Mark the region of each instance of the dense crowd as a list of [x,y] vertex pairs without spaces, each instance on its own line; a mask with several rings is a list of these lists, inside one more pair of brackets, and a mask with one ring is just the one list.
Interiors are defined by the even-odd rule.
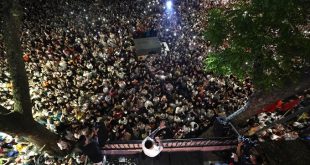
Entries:
[[[46,0],[41,0],[36,2],[22,1],[24,13],[22,32],[22,45],[23,55],[30,84],[30,92],[33,105],[33,117],[40,123],[60,136],[60,147],[67,148],[65,141],[76,141],[86,128],[91,128],[98,122],[103,121],[108,130],[108,141],[142,139],[162,120],[166,121],[168,128],[163,136],[167,138],[195,138],[208,128],[216,116],[225,116],[242,107],[254,90],[249,79],[241,83],[233,76],[216,77],[203,71],[203,60],[209,51],[212,51],[203,35],[207,13],[208,4],[189,1],[175,1],[172,9],[168,11],[164,2],[159,0],[115,1],[108,4],[103,4],[99,1],[87,0],[83,1],[65,0],[50,1]],[[163,49],[161,54],[145,56],[139,56],[135,55],[133,37],[150,30],[156,31],[160,41],[168,43],[169,51]],[[4,58],[3,47],[1,42],[0,65],[0,103],[9,109],[13,108],[12,95],[11,91],[12,87]]]
[[[204,9],[200,4],[193,3],[185,4],[185,2],[175,3],[172,11],[167,11],[164,7],[164,3],[159,1],[140,1],[126,2],[118,1],[104,7],[90,1],[81,2],[69,1],[58,1],[59,4],[43,1],[35,3],[27,2],[23,4],[25,13],[22,34],[22,48],[24,52],[23,56],[30,81],[30,92],[33,105],[33,117],[40,123],[45,125],[50,130],[66,136],[79,134],[81,125],[90,125],[104,118],[110,133],[109,140],[143,139],[161,118],[166,120],[171,129],[170,135],[175,138],[195,137],[207,128],[214,115],[219,114],[224,115],[241,107],[253,90],[249,81],[242,83],[238,82],[233,76],[227,77],[215,77],[211,74],[204,73],[202,62],[209,49],[203,37]],[[139,57],[134,53],[133,36],[148,29],[156,30],[160,41],[166,42],[170,50],[161,54],[148,56],[144,58]],[[6,107],[12,107],[9,76],[7,70],[3,70],[1,83],[3,87],[2,104]],[[70,141],[74,139],[74,135],[69,137]]]

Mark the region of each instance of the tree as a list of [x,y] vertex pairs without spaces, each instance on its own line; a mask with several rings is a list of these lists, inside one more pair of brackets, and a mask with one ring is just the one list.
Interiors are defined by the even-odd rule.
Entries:
[[7,59],[9,71],[11,78],[13,86],[13,90],[14,110],[10,111],[4,107],[0,105],[0,130],[10,134],[22,136],[27,137],[29,141],[35,144],[40,147],[45,146],[44,150],[51,154],[61,155],[62,153],[59,149],[57,145],[57,135],[53,133],[35,121],[32,116],[32,105],[29,92],[29,85],[24,62],[22,56],[21,44],[20,39],[20,26],[21,24],[20,17],[22,14],[20,7],[17,0],[5,0],[1,2],[3,3],[2,13],[3,25],[2,24],[3,31],[3,35],[6,58]]
[[289,141],[268,141],[263,143],[259,143],[257,150],[260,154],[264,156],[270,165],[276,165],[281,164],[281,165],[285,164],[288,165],[292,164],[305,165],[309,164],[310,159],[308,155],[309,155],[310,151],[310,144],[309,142],[298,139],[299,140]]
[[235,75],[241,80],[249,77],[253,82],[255,90],[254,94],[248,99],[248,104],[241,113],[236,115],[231,121],[236,124],[242,124],[248,119],[255,115],[267,105],[273,103],[277,100],[286,98],[304,91],[310,87],[310,60],[309,56],[310,52],[310,41],[306,27],[309,26],[308,17],[309,2],[299,0],[284,0],[280,1],[270,0],[253,0],[249,1],[238,1],[227,8],[216,8],[209,11],[207,28],[205,33],[205,37],[211,44],[214,51],[209,53],[205,61],[205,71],[223,75]]

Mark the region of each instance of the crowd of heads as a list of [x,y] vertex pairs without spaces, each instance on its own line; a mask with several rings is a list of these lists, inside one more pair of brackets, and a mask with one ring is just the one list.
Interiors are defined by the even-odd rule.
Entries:
[[[157,125],[160,120],[166,120],[171,129],[169,135],[173,138],[182,138],[195,137],[206,129],[215,115],[225,115],[241,107],[253,90],[250,81],[238,82],[234,76],[216,77],[203,71],[202,61],[210,49],[203,37],[204,26],[206,17],[206,6],[201,3],[176,1],[172,12],[166,12],[164,1],[133,1],[129,2],[117,1],[106,6],[94,1],[59,1],[55,3],[41,0],[35,3],[23,1],[22,5],[24,10],[22,33],[22,45],[23,55],[30,84],[30,92],[33,105],[33,118],[52,131],[66,137],[70,134],[71,140],[78,136],[83,128],[90,126],[103,119],[110,132],[109,140],[119,140],[142,139]],[[133,37],[148,30],[155,30],[161,42],[166,42],[170,50],[159,54],[141,57],[136,55],[134,49]],[[12,108],[11,85],[7,68],[3,66],[1,85],[5,87],[1,97],[2,104],[6,107]]]
[[[143,139],[155,128],[161,120],[165,120],[169,128],[162,135],[167,138],[192,138],[197,137],[208,128],[216,116],[226,116],[243,106],[254,90],[249,78],[242,82],[238,81],[233,75],[216,77],[211,73],[204,72],[203,62],[208,52],[213,51],[203,34],[206,23],[207,9],[215,4],[208,4],[204,1],[174,1],[173,10],[167,11],[165,7],[165,1],[158,0],[112,1],[107,2],[91,0],[78,1],[70,0],[60,0],[54,1],[40,0],[35,2],[29,1],[21,1],[21,5],[24,11],[21,36],[23,55],[29,80],[31,100],[33,104],[33,117],[38,122],[59,135],[61,141],[75,141],[84,133],[86,129],[94,127],[98,122],[104,123],[109,131],[108,141],[122,140]],[[169,51],[163,49],[160,54],[141,56],[136,56],[133,38],[149,30],[156,31],[160,41],[168,44]],[[13,109],[12,92],[12,86],[4,54],[3,43],[0,43],[0,64],[0,104],[9,109]],[[66,149],[65,145],[59,145]]]

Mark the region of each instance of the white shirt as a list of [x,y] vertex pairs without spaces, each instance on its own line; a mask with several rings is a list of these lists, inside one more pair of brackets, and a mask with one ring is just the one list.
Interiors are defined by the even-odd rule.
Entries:
[[[158,155],[163,149],[163,147],[161,146],[157,146],[152,138],[148,137],[146,137],[142,142],[142,147],[143,151],[145,154],[146,155],[150,157],[154,157]],[[150,140],[154,142],[154,144],[152,148],[151,149],[147,149],[145,146],[145,142],[148,140]]]

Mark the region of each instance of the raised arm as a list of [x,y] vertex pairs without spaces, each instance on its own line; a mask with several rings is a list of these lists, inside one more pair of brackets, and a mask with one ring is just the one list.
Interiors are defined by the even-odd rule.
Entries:
[[151,133],[149,136],[150,137],[153,139],[154,139],[155,135],[161,130],[165,128],[166,128],[165,123],[165,121],[161,121],[159,127],[152,132]]

